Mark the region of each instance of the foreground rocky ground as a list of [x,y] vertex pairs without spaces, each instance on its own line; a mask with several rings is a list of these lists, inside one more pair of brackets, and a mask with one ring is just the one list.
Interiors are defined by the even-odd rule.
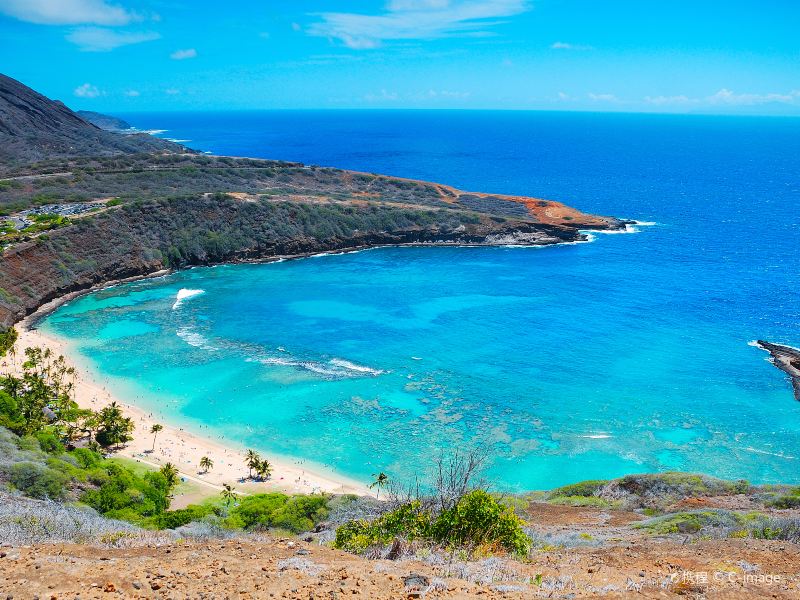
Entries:
[[0,548],[0,598],[72,599],[77,598],[354,598],[387,599],[420,597],[437,598],[568,598],[580,597],[792,598],[800,598],[800,546],[789,542],[748,539],[706,539],[681,535],[656,536],[631,527],[643,517],[634,512],[537,504],[531,505],[530,514],[540,535],[555,542],[552,546],[543,545],[526,564],[496,556],[467,562],[423,550],[407,560],[370,560],[297,539],[278,539],[156,543],[118,537],[106,540],[109,546],[58,544]]

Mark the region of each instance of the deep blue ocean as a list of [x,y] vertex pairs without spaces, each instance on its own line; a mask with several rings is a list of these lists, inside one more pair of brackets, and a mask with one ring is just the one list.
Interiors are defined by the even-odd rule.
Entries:
[[119,115],[138,128],[166,130],[161,135],[213,153],[289,160],[435,181],[470,190],[535,196],[561,201],[586,211],[656,223],[633,234],[596,235],[591,243],[545,248],[395,248],[269,264],[193,269],[163,278],[115,287],[71,302],[43,322],[44,329],[67,339],[121,396],[188,428],[203,426],[233,442],[274,454],[305,459],[364,481],[379,469],[399,478],[424,469],[438,452],[479,442],[490,445],[496,458],[489,472],[502,490],[542,489],[583,479],[615,477],[626,473],[681,469],[758,482],[800,482],[800,409],[783,374],[765,360],[768,355],[747,343],[757,338],[800,346],[800,119],[528,112],[332,111],[328,112],[175,113]]

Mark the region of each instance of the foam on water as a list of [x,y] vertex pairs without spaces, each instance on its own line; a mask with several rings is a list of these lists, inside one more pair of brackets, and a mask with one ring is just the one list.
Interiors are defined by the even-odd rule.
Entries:
[[184,300],[204,293],[204,290],[200,289],[189,289],[183,288],[178,291],[176,297],[173,307],[172,305],[173,310],[178,308],[182,304]]

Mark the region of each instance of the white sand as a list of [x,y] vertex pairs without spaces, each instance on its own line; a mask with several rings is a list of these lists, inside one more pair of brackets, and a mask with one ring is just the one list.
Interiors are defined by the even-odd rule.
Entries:
[[[26,347],[50,348],[55,356],[64,355],[67,363],[76,368],[74,399],[81,407],[98,410],[115,400],[123,409],[125,414],[135,422],[134,440],[115,454],[154,466],[160,466],[167,462],[173,463],[185,479],[202,485],[203,492],[191,498],[177,499],[176,505],[181,505],[218,492],[224,483],[233,485],[237,492],[246,494],[279,491],[290,493],[308,493],[319,492],[373,495],[366,486],[339,476],[311,471],[302,466],[302,461],[277,460],[262,452],[262,458],[267,458],[273,466],[271,478],[265,482],[242,481],[248,474],[243,451],[189,432],[141,409],[115,398],[109,387],[109,382],[100,380],[87,369],[81,367],[74,358],[69,356],[64,342],[30,328],[31,317],[16,325],[19,335],[16,349],[20,357]],[[207,456],[215,463],[209,473],[202,473],[198,463],[203,456]],[[165,428],[158,434],[153,452],[153,435],[149,433],[152,425],[157,422]],[[19,369],[21,358],[16,359],[16,367],[7,356],[5,362],[6,368]]]

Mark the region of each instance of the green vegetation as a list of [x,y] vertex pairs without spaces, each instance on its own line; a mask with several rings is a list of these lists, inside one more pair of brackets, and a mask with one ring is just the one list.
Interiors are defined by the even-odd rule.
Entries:
[[213,460],[206,456],[204,456],[200,459],[199,464],[200,467],[203,471],[203,473],[207,473],[213,468],[214,464]]
[[767,501],[767,505],[779,509],[787,509],[800,508],[800,487],[792,488],[788,493],[778,494]]
[[589,480],[560,487],[549,492],[544,496],[547,502],[553,504],[573,506],[581,506],[603,508],[616,508],[620,506],[620,502],[613,500],[600,497],[601,490],[610,482],[606,480]]
[[374,200],[420,204],[442,204],[439,190],[436,185],[374,175],[354,174],[330,168],[307,167],[294,163],[276,161],[209,156],[130,154],[104,157],[80,157],[45,161],[23,167],[24,173],[47,173],[64,172],[60,177],[29,178],[24,186],[15,181],[7,181],[0,185],[0,213],[4,214],[55,201],[73,201],[114,196],[107,206],[174,195],[179,190],[186,193],[238,192],[284,196],[294,193],[327,195],[342,194],[348,195],[369,193]]
[[4,221],[0,222],[0,245],[5,245],[28,240],[36,234],[67,226],[72,222],[66,217],[55,214],[44,213],[30,216],[31,224],[18,230],[11,221]]
[[369,486],[370,489],[373,489],[377,487],[378,490],[375,498],[379,497],[380,490],[387,485],[389,478],[383,471],[378,474],[373,474],[374,480]]
[[759,512],[736,512],[719,509],[681,512],[654,517],[635,526],[656,534],[673,534],[677,533],[690,534],[695,534],[708,529],[723,529],[731,532],[733,537],[742,537],[736,533],[748,528],[752,528],[767,521],[769,516]]
[[156,440],[158,433],[162,431],[164,427],[160,424],[156,423],[151,426],[150,433],[153,434],[153,444],[151,449],[151,453],[155,451]]
[[18,337],[18,334],[15,328],[12,327],[0,332],[0,357],[6,356],[9,351],[13,349]]
[[43,430],[34,435],[18,436],[0,427],[0,481],[5,481],[13,488],[33,498],[57,500],[76,500],[90,506],[105,516],[122,519],[144,525],[148,525],[148,518],[159,515],[168,508],[171,489],[169,483],[161,473],[155,471],[139,474],[113,460],[106,459],[99,453],[88,448],[76,448],[68,451],[51,430]]
[[247,451],[245,458],[245,463],[249,470],[249,478],[263,481],[270,478],[272,471],[272,465],[268,460],[262,459],[258,453],[251,449]]
[[585,497],[596,496],[600,489],[609,482],[606,480],[588,480],[585,481],[556,488],[549,492],[549,497]]
[[502,551],[525,556],[531,547],[531,539],[523,532],[523,522],[512,509],[482,490],[474,490],[461,497],[455,505],[436,514],[429,508],[424,508],[419,500],[412,501],[382,515],[373,521],[357,520],[351,521],[339,527],[336,532],[335,547],[356,553],[361,553],[373,546],[390,544],[395,538],[402,538],[410,541],[419,540],[438,544],[451,549],[465,548],[471,550]]
[[277,528],[295,533],[310,531],[318,523],[326,519],[329,513],[328,504],[330,497],[323,495],[298,495],[290,496],[280,493],[268,493],[248,496],[241,499],[238,503],[229,513],[224,522],[225,526],[231,528],[240,528],[251,531]]

